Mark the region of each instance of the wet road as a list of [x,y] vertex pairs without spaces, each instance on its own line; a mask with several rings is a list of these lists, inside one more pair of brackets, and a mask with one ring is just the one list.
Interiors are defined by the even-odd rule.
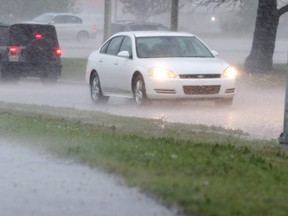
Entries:
[[211,102],[185,102],[181,103],[165,102],[156,102],[146,107],[138,107],[132,104],[127,99],[110,98],[109,103],[105,105],[97,106],[91,103],[88,87],[85,83],[74,84],[64,83],[59,83],[54,86],[44,86],[37,80],[30,81],[22,81],[15,85],[0,85],[0,101],[30,104],[48,105],[58,107],[70,107],[78,109],[99,111],[119,115],[161,119],[172,122],[178,122],[190,124],[203,124],[207,125],[220,126],[231,129],[239,129],[249,133],[254,137],[269,139],[276,139],[282,131],[284,106],[284,87],[279,87],[259,88],[243,83],[238,83],[238,90],[232,107],[217,107]]
[[81,215],[88,216],[176,216],[176,211],[164,207],[155,201],[143,195],[136,188],[128,188],[123,185],[119,179],[95,169],[90,168],[76,164],[72,161],[63,160],[44,153],[38,150],[33,151],[22,146],[18,143],[11,143],[11,141],[0,140],[0,195],[0,207],[1,215],[6,216],[79,216]]

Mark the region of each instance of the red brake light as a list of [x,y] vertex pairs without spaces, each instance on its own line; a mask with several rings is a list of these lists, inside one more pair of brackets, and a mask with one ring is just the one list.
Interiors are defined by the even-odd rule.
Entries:
[[17,54],[18,50],[18,47],[16,46],[10,46],[9,49],[9,53],[13,55]]
[[35,39],[42,39],[43,37],[43,35],[39,33],[37,33],[34,35]]
[[56,56],[59,56],[60,57],[62,53],[62,52],[61,48],[57,48],[55,51]]
[[92,27],[92,30],[95,31],[97,30],[97,25],[95,23]]

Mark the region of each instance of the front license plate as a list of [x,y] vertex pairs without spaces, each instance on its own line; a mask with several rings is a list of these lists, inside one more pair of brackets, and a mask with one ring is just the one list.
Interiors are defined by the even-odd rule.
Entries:
[[19,56],[9,56],[9,61],[16,62],[20,61],[19,60]]

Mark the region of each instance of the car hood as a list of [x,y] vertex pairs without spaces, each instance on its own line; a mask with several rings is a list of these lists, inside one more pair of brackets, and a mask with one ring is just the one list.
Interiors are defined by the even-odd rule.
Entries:
[[157,59],[153,58],[155,59],[141,59],[145,65],[151,68],[154,67],[162,67],[174,72],[176,74],[216,74],[223,73],[224,70],[228,67],[229,67],[229,64],[222,60],[218,58],[161,58]]

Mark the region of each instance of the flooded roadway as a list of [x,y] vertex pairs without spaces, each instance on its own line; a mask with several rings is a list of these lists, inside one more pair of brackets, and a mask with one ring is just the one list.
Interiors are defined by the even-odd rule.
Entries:
[[74,108],[84,110],[91,110],[125,116],[132,116],[156,119],[161,119],[171,122],[179,122],[189,124],[201,124],[213,126],[220,126],[225,128],[238,130],[239,129],[249,133],[254,137],[269,139],[276,139],[282,131],[284,110],[284,99],[285,91],[283,87],[258,88],[244,83],[238,83],[237,92],[232,107],[223,107],[215,106],[213,102],[203,102],[199,101],[178,103],[170,102],[155,102],[148,106],[142,107],[138,107],[132,104],[129,100],[116,98],[110,98],[108,104],[102,105],[95,105],[91,102],[88,87],[85,83],[66,83],[60,82],[54,86],[44,86],[37,80],[26,80],[14,85],[0,85],[0,101],[27,104],[49,105],[49,106]]
[[65,215],[74,216],[113,216],[117,215],[134,216],[176,216],[177,209],[164,207],[158,202],[144,195],[136,188],[127,188],[121,179],[93,168],[77,164],[75,162],[56,158],[44,152],[27,148],[18,143],[0,139],[0,166],[1,172],[0,176],[1,180],[0,185],[0,207],[1,215],[10,216],[53,216],[61,216]]

